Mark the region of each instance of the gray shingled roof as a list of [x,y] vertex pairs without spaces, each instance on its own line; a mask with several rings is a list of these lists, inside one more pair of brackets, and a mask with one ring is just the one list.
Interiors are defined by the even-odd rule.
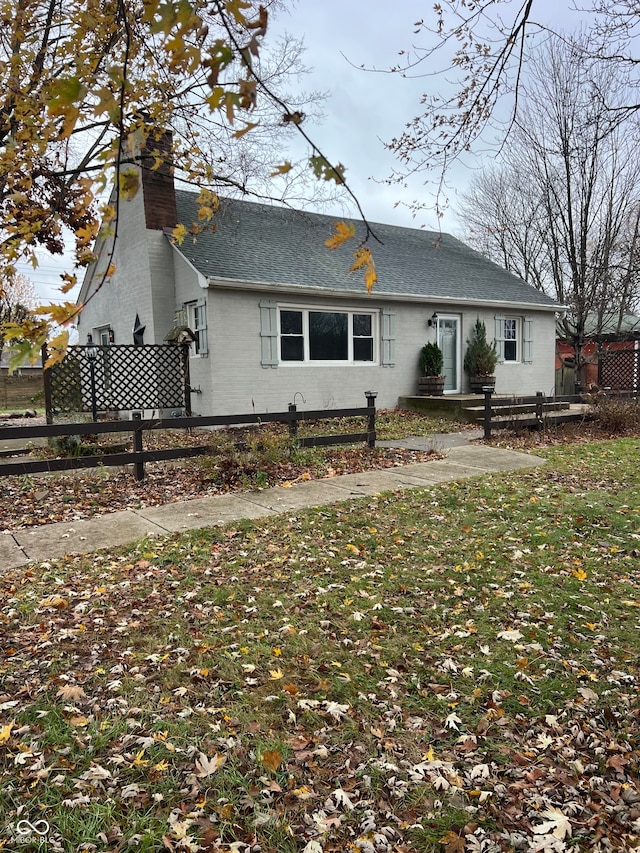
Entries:
[[[345,217],[294,211],[259,203],[225,199],[216,215],[217,231],[202,233],[195,243],[188,236],[179,250],[204,276],[245,282],[270,283],[280,286],[294,285],[362,295],[364,291],[362,272],[349,273],[355,240],[335,251],[328,251],[323,242],[333,231],[333,223]],[[451,235],[383,224],[373,224],[373,230],[383,244],[371,240],[378,277],[373,294],[455,300],[517,303],[550,308],[558,306],[554,300],[487,259]],[[176,194],[179,221],[188,227],[196,219],[195,194],[179,190]]]

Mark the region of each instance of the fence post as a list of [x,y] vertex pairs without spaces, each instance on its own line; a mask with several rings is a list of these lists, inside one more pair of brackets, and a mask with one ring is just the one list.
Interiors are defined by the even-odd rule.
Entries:
[[48,357],[48,351],[46,343],[42,345],[41,354],[43,373],[43,383],[44,397],[46,418],[46,422],[49,426],[53,424],[52,398],[51,385],[51,376],[50,369],[45,369],[45,365]]
[[[298,430],[298,423],[297,419],[291,419],[289,422],[289,435],[292,440],[296,439]],[[296,412],[298,407],[293,403],[288,404],[288,411],[292,413]]]
[[[140,422],[142,418],[142,413],[138,411],[132,413],[132,418],[134,422],[133,443],[134,452],[142,452],[143,448],[142,429],[137,422]],[[137,481],[142,481],[144,478],[144,462],[140,461],[136,461],[134,464],[134,476]]]
[[366,391],[365,394],[367,401],[367,407],[369,408],[368,421],[368,444],[369,448],[375,448],[376,436],[376,408],[375,403],[377,395],[377,392],[373,391]]
[[543,392],[540,391],[536,392],[535,413],[538,424],[541,427],[543,423]]
[[183,372],[184,386],[185,416],[191,417],[192,413],[191,402],[191,398],[190,359],[189,355],[190,347],[190,342],[186,342],[181,345]]
[[491,402],[493,390],[492,386],[483,386],[484,398],[484,439],[491,439],[491,425],[492,413]]

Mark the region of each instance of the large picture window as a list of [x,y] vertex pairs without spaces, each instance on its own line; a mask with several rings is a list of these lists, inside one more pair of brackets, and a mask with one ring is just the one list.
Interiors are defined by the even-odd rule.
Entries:
[[280,358],[281,362],[340,362],[353,363],[374,362],[376,357],[374,339],[376,314],[372,313],[360,313],[349,311],[314,310],[298,308],[280,308],[279,313]]

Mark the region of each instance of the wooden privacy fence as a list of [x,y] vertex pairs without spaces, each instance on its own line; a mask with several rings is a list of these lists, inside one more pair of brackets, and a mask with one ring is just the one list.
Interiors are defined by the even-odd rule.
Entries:
[[[28,460],[1,463],[0,476],[23,475],[105,466],[118,466],[133,464],[133,472],[136,480],[143,480],[145,463],[193,457],[212,453],[212,449],[209,445],[152,450],[144,450],[143,436],[146,431],[176,429],[189,430],[194,428],[230,426],[271,423],[289,424],[289,433],[300,447],[325,446],[366,441],[369,447],[375,447],[376,434],[375,427],[376,412],[374,392],[366,392],[367,407],[345,409],[298,411],[295,405],[290,405],[288,412],[221,416],[187,417],[142,420],[141,415],[135,415],[132,421],[104,421],[100,422],[11,427],[0,427],[0,440],[22,439],[27,442],[35,437],[85,436],[102,434],[132,432],[134,450],[120,453],[108,453],[90,456],[72,456],[43,460]],[[363,432],[320,436],[297,437],[299,423],[303,421],[318,421],[343,417],[364,417],[367,429]]]

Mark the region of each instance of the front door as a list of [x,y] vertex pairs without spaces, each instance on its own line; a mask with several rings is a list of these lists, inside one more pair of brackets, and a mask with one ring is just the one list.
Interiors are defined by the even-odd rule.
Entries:
[[455,315],[438,315],[438,343],[443,353],[443,370],[445,377],[444,393],[460,393],[461,387],[461,374],[459,333],[460,325],[460,317]]

